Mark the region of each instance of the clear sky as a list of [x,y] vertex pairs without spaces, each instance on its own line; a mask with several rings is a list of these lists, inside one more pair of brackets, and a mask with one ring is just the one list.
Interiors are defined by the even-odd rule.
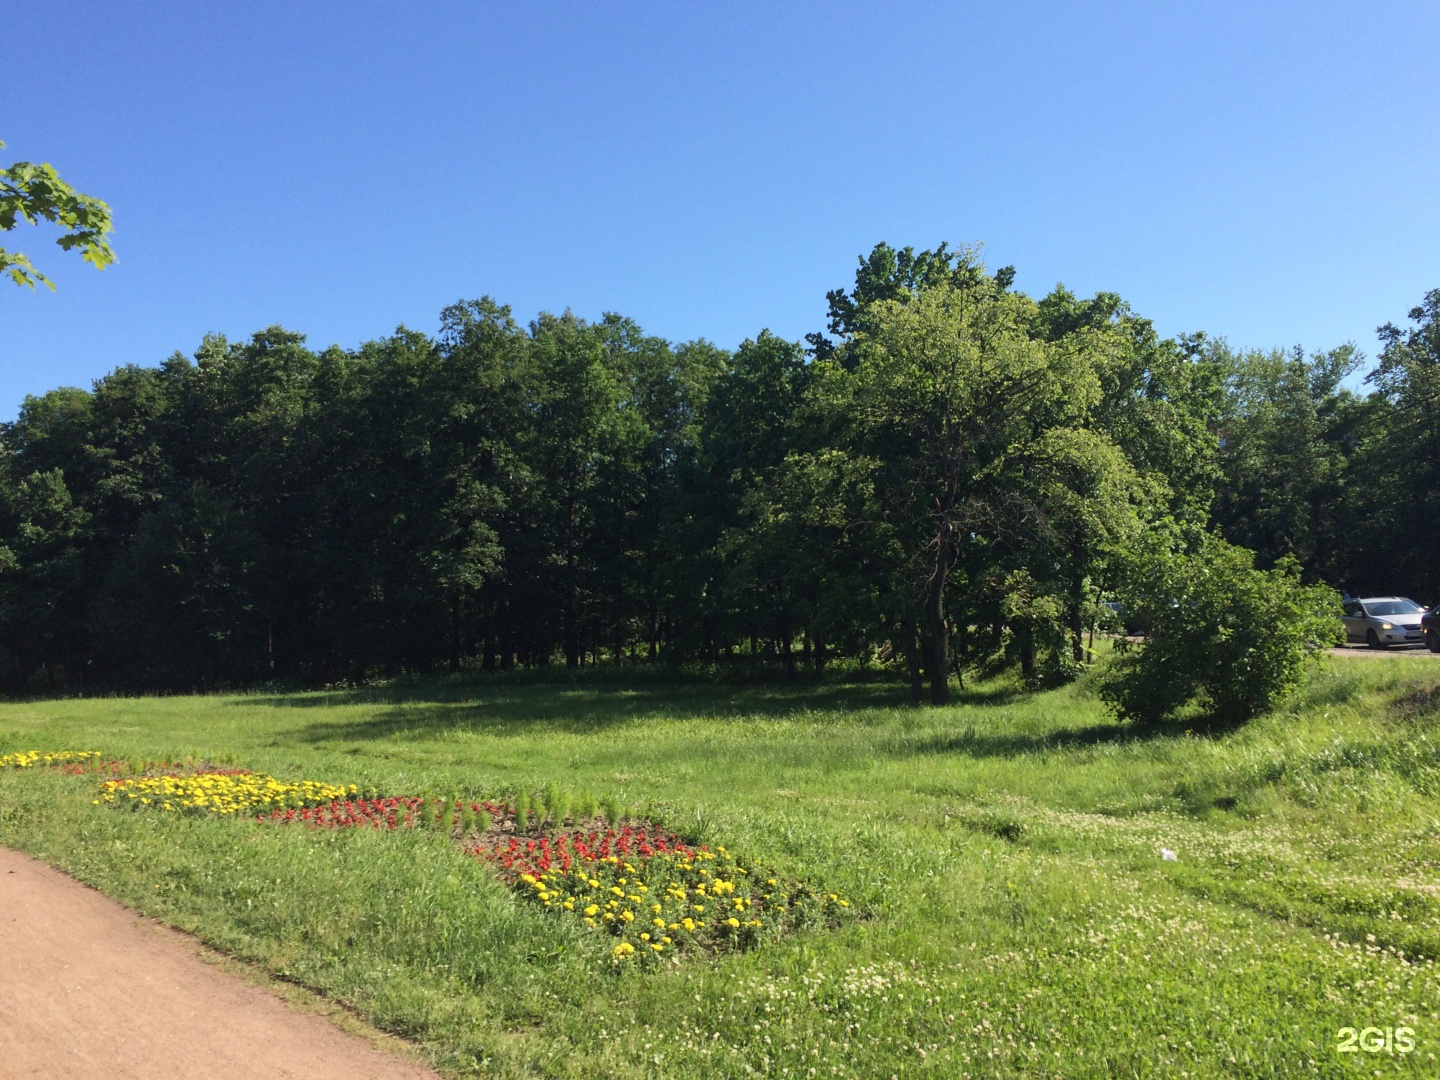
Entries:
[[112,204],[119,264],[99,274],[31,227],[2,235],[0,245],[28,252],[60,291],[0,288],[0,418],[12,417],[25,394],[88,382],[121,363],[157,364],[176,349],[192,353],[207,331],[243,336],[274,322],[309,334],[311,345],[355,345],[404,325],[433,332],[443,304],[491,293],[527,321],[539,310],[626,313],[653,334],[733,345],[767,327],[792,339],[823,325],[825,290],[851,283],[856,256],[883,240],[895,245],[985,242],[990,265],[1016,265],[1018,286],[1038,295],[1061,281],[1079,293],[1116,290],[1166,335],[1202,329],[1244,347],[1357,345],[1373,355],[1375,325],[1403,317],[1440,278],[1440,6],[1433,3],[1072,3],[576,4],[447,2],[51,3],[7,5],[0,160],[50,161],[71,184]]

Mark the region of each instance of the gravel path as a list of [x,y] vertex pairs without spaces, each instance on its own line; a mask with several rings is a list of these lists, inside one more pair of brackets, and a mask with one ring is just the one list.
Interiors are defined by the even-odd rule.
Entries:
[[185,935],[146,920],[94,890],[21,853],[0,846],[0,1080],[15,1078],[138,1080],[301,1078],[318,1080],[439,1080],[438,1074],[390,1054],[320,1016],[298,1011],[262,988],[218,968],[202,947]]

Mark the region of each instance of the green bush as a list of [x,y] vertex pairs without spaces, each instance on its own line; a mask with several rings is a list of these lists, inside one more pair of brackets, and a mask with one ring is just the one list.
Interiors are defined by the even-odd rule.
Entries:
[[1254,552],[1209,537],[1191,554],[1153,549],[1134,559],[1120,594],[1128,616],[1146,628],[1144,645],[1122,644],[1112,667],[1101,680],[1100,693],[1122,719],[1151,723],[1162,721],[1196,699],[1221,723],[1239,723],[1274,707],[1301,684],[1307,659],[1341,639],[1340,605],[1336,592],[1323,585],[1306,585],[1300,580],[1298,563],[1288,557],[1267,572],[1254,568]]

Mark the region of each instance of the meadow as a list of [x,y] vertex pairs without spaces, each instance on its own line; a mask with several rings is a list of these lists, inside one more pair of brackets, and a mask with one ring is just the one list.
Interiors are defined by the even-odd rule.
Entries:
[[[686,839],[743,854],[847,898],[854,914],[828,927],[802,928],[744,951],[691,955],[647,968],[614,963],[606,936],[537,904],[433,829],[326,829],[95,805],[96,779],[39,768],[0,770],[0,843],[21,849],[273,976],[314,990],[378,1027],[414,1040],[445,1074],[483,1077],[1318,1076],[1440,1073],[1440,667],[1426,657],[1325,661],[1290,706],[1233,731],[1209,732],[1199,718],[1160,730],[1116,725],[1085,683],[1031,695],[1005,679],[968,686],[949,707],[911,708],[899,683],[861,674],[745,683],[608,673],[550,681],[500,676],[328,692],[57,700],[0,705],[0,751],[74,749],[155,761],[187,755],[300,779],[403,795],[435,790],[491,799],[555,785],[638,806]],[[1413,1050],[1391,1036],[1375,1051],[1342,1030],[1411,1028]]]

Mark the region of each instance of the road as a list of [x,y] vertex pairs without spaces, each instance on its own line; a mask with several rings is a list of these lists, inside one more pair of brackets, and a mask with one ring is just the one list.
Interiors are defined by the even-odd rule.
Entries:
[[1365,657],[1376,659],[1401,656],[1406,657],[1423,657],[1440,661],[1440,654],[1432,653],[1424,645],[1412,646],[1397,646],[1379,649],[1373,649],[1363,645],[1349,645],[1326,650],[1330,655],[1344,657]]

